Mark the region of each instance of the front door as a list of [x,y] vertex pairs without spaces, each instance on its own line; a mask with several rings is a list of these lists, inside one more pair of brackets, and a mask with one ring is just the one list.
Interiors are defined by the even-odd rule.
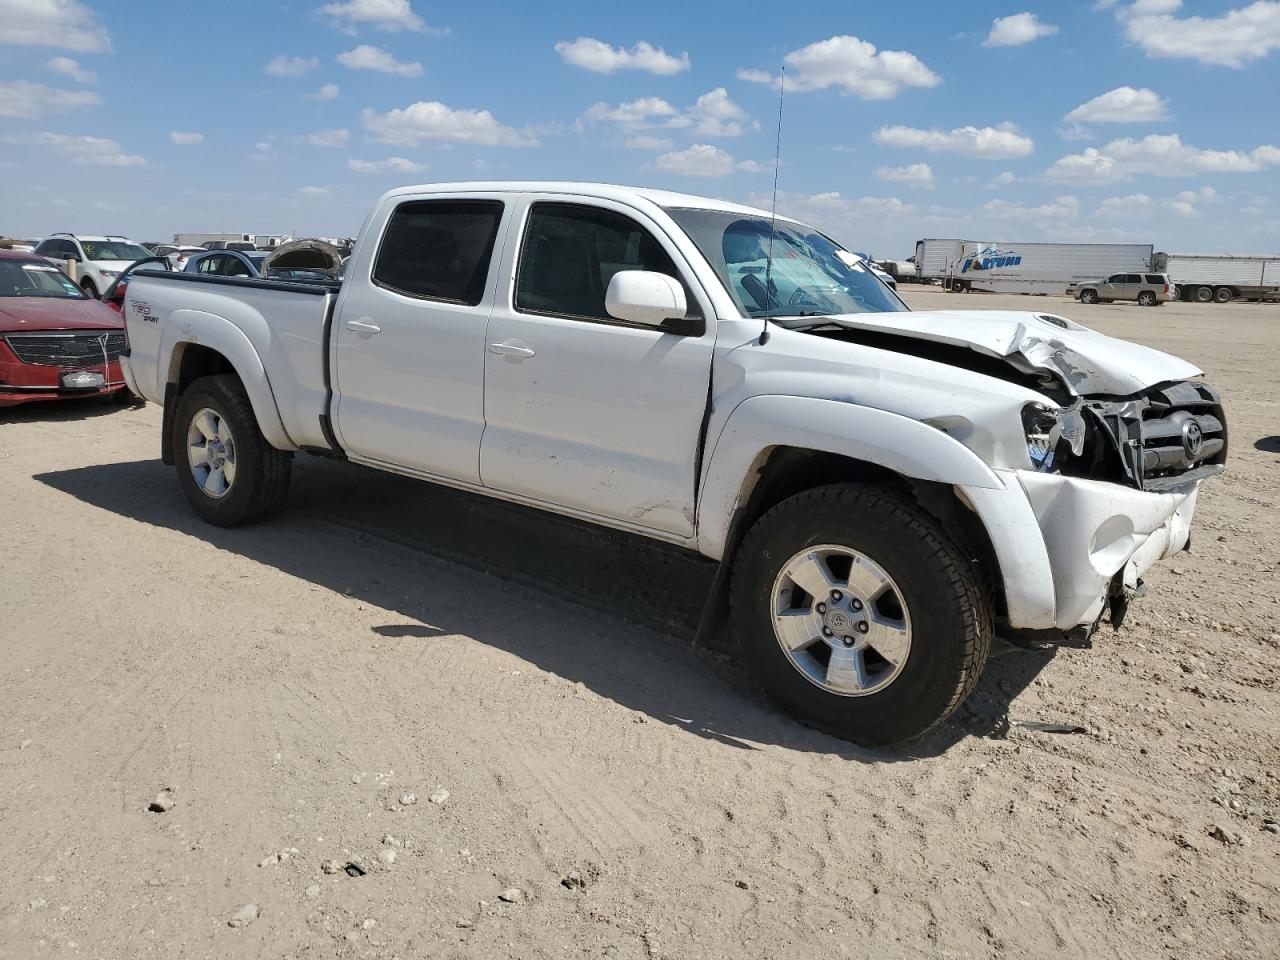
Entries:
[[[526,199],[522,230],[513,229],[510,244],[518,244],[514,278],[507,278],[489,323],[485,361],[485,429],[481,449],[481,476],[486,487],[684,538],[693,535],[697,450],[707,399],[715,331],[707,302],[675,246],[659,227],[639,212],[608,200]],[[682,280],[693,317],[669,331],[624,323],[609,316],[604,297],[614,274],[623,270],[657,270]]]
[[385,231],[373,219],[347,277],[334,319],[333,383],[335,394],[335,425],[344,448],[355,456],[478,485],[478,457],[483,424],[485,330],[496,280],[492,266],[505,222],[506,205],[500,196],[461,198],[436,197],[400,200],[389,212],[380,211]]

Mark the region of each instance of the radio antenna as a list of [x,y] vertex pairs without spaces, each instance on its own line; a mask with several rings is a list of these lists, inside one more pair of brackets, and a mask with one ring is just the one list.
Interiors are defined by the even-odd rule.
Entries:
[[758,343],[763,346],[769,340],[768,324],[770,308],[773,298],[771,277],[774,239],[776,232],[776,214],[778,181],[780,164],[780,155],[781,133],[785,84],[785,66],[782,66],[779,81],[779,100],[775,149],[775,166],[773,184],[769,242],[767,254],[765,283],[766,299],[765,315],[762,321],[762,330]]

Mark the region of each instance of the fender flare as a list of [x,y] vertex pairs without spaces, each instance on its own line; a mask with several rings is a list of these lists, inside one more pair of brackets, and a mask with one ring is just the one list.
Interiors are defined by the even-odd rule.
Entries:
[[782,395],[759,395],[740,402],[730,414],[707,461],[699,496],[697,550],[714,559],[722,558],[728,545],[731,522],[750,494],[754,470],[772,448],[785,446],[836,454],[885,467],[909,478],[977,488],[1004,489],[1000,479],[975,453],[940,430],[902,415],[841,401]]
[[186,345],[196,345],[213,350],[225,357],[242,381],[259,427],[266,440],[275,448],[283,450],[299,449],[285,428],[263,363],[255,347],[243,331],[225,318],[200,310],[178,309],[171,314],[163,334],[160,356],[169,358],[165,384],[177,382],[181,364],[181,354]]

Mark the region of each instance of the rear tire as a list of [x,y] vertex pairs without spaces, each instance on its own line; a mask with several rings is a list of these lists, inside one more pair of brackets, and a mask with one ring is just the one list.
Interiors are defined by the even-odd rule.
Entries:
[[1081,291],[1080,298],[1081,302],[1087,304],[1094,304],[1098,303],[1099,299],[1097,292],[1091,289],[1086,289]]
[[261,433],[245,390],[237,377],[224,375],[197,379],[180,395],[173,423],[173,450],[180,486],[196,513],[205,521],[218,526],[233,527],[256,522],[278,509],[288,492],[293,454],[273,448]]
[[86,295],[96,300],[101,298],[94,282],[90,279],[86,278],[80,284],[81,288]]
[[731,594],[733,625],[756,677],[771,698],[803,722],[833,735],[871,745],[893,744],[920,736],[945,718],[973,691],[988,657],[993,630],[992,604],[969,562],[933,519],[914,506],[875,488],[851,483],[811,489],[784,501],[760,518],[747,534],[734,559]]
[[1211,287],[1203,286],[1195,288],[1193,295],[1195,301],[1201,303],[1208,303],[1212,301],[1215,293]]
[[1148,307],[1155,306],[1157,302],[1157,297],[1152,291],[1141,291],[1137,299],[1138,306]]
[[1231,288],[1223,287],[1218,287],[1213,292],[1213,298],[1216,303],[1227,303],[1234,299],[1234,292]]

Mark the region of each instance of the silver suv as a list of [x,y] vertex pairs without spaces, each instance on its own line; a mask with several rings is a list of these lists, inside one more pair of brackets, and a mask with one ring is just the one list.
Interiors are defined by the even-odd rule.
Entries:
[[1104,280],[1079,281],[1071,284],[1074,297],[1084,303],[1107,303],[1117,301],[1134,301],[1143,306],[1156,306],[1174,298],[1174,289],[1167,275],[1155,273],[1122,273],[1113,275]]

